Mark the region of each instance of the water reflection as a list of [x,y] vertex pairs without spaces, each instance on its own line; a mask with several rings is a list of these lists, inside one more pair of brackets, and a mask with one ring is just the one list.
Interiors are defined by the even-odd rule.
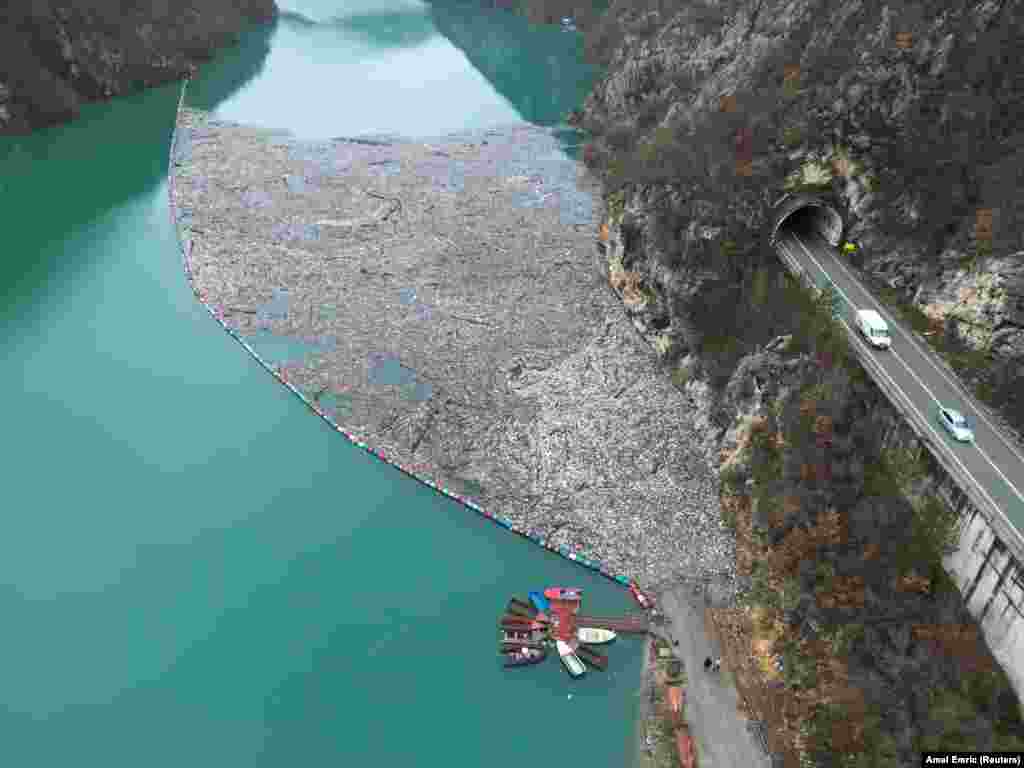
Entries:
[[243,33],[237,46],[220,52],[215,59],[202,65],[199,76],[190,83],[187,94],[187,103],[196,108],[212,111],[235,94],[264,71],[267,57],[271,49],[271,41],[281,20],[276,19],[268,24],[255,25]]
[[[218,103],[217,114],[225,119],[291,131],[301,138],[320,139],[335,136],[400,135],[416,137],[445,135],[523,121],[546,126],[559,125],[567,112],[581,102],[595,75],[580,55],[581,37],[557,26],[539,27],[508,11],[489,9],[465,0],[439,0],[427,4],[410,0],[323,2],[289,2],[274,24],[243,34],[242,44],[203,69],[188,103],[208,109]],[[269,116],[265,104],[278,105]],[[262,72],[257,81],[246,75]]]
[[402,47],[415,47],[425,42],[437,34],[429,15],[423,10],[412,10],[404,12],[395,12],[368,14],[362,14],[338,20],[336,25],[348,32],[354,37],[363,39],[378,49]]
[[[23,306],[33,304],[54,278],[68,279],[75,272],[90,267],[84,251],[69,259],[63,247],[68,233],[92,233],[103,227],[105,218],[127,201],[147,195],[162,181],[166,172],[166,155],[173,123],[173,113],[179,90],[175,83],[160,88],[124,96],[115,102],[85,105],[71,132],[75,140],[68,140],[66,126],[55,126],[18,137],[0,137],[0,209],[9,225],[32,235],[32,248],[6,247],[0,263],[0,329],[20,314]],[[130,119],[113,119],[114,113],[130,115]],[[117,152],[99,151],[99,147],[117,147]],[[43,169],[66,169],[64,173],[39,171]]]
[[552,126],[561,123],[568,111],[581,104],[590,88],[596,72],[582,57],[582,36],[555,25],[534,26],[521,16],[505,10],[480,8],[480,3],[467,0],[435,0],[431,5],[431,16],[438,31],[463,52],[471,63],[503,97],[513,105],[523,120],[539,125]]
[[[10,225],[3,262],[3,356],[11,373],[0,382],[0,417],[13,438],[2,455],[7,515],[0,560],[6,653],[2,656],[4,751],[10,765],[67,766],[92,753],[109,766],[281,766],[290,764],[512,766],[541,747],[552,761],[622,766],[635,710],[640,644],[620,640],[615,672],[574,683],[571,703],[557,662],[509,676],[494,657],[496,597],[551,582],[583,586],[595,613],[619,613],[630,605],[620,589],[477,518],[348,445],[309,414],[216,328],[187,289],[167,210],[163,179],[178,88],[171,85],[86,109],[77,122],[0,145],[0,202]],[[306,44],[325,30],[281,22],[252,30],[239,46],[205,66],[190,91],[190,103],[207,108],[243,103],[251,116],[348,134],[364,106],[386,130],[432,125],[409,99],[387,114],[370,102],[395,98],[395,90],[353,85],[341,75],[358,75],[343,44],[356,33],[334,24],[322,50]],[[388,63],[412,91],[418,56],[435,44],[444,49],[427,74],[449,93],[450,123],[487,121],[487,109],[514,111],[450,43],[437,36]],[[589,737],[565,742],[524,741],[521,750],[494,750],[523,712]],[[415,398],[429,395],[408,375],[383,356],[375,374]],[[263,353],[289,359],[336,340],[293,338]],[[337,391],[323,395],[325,407],[351,411],[352,394]],[[289,309],[280,291],[270,314]],[[464,80],[442,80],[449,64]],[[237,102],[257,90],[263,102]]]

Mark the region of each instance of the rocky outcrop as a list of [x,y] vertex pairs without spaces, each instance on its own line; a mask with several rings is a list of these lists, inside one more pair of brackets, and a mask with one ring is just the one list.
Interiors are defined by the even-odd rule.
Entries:
[[1024,382],[1024,251],[987,260],[978,269],[970,269],[957,264],[944,264],[932,278],[907,281],[915,290],[914,301],[927,315],[955,325],[955,334],[976,348],[989,348],[996,356],[1007,359],[1017,359],[1015,377]]
[[[918,442],[913,432],[873,382],[789,353],[789,340],[781,337],[760,353],[744,357],[722,392],[716,395],[701,383],[686,387],[709,439],[705,441],[723,478],[723,503],[746,498],[758,544],[751,553],[738,548],[740,577],[750,576],[749,561],[761,564],[760,582],[779,596],[776,614],[784,630],[762,650],[766,664],[793,664],[781,673],[778,731],[800,734],[792,743],[808,745],[806,728],[834,701],[862,697],[876,720],[869,737],[845,746],[842,751],[863,752],[869,765],[905,765],[915,761],[918,750],[961,742],[978,749],[1008,749],[1024,743],[1024,728],[1018,708],[1020,676],[1015,659],[990,646],[955,585],[930,559],[920,537],[933,519],[924,512],[929,498],[946,500],[958,491]],[[885,489],[876,467],[895,456],[907,458],[913,476],[899,494]],[[757,434],[770,435],[779,447],[777,470],[769,469]],[[803,765],[832,765],[830,753],[812,747],[804,754]],[[938,627],[943,640],[958,632],[963,636],[947,648],[928,632]],[[823,521],[830,521],[838,535],[822,540]],[[715,428],[723,411],[734,418],[725,430]],[[852,639],[844,650],[835,650],[844,632]],[[821,674],[838,664],[843,674]],[[815,666],[819,674],[800,677]]]
[[[770,209],[784,192],[811,192],[843,214],[846,238],[860,245],[855,266],[878,279],[967,346],[984,350],[1008,387],[1021,380],[1021,229],[1015,209],[1022,103],[1012,94],[1024,73],[1020,3],[957,2],[924,11],[905,3],[758,0],[673,6],[636,1],[616,3],[589,42],[608,72],[587,100],[582,121],[596,138],[583,157],[606,174],[608,275],[631,320],[693,402],[705,453],[735,497],[748,498],[759,550],[748,558],[771,565],[766,593],[781,596],[780,616],[803,659],[838,625],[859,630],[847,653],[850,681],[873,706],[876,742],[865,765],[907,765],[926,744],[1019,745],[1024,737],[1016,698],[971,617],[934,551],[949,485],[882,394],[856,366],[836,366],[810,339],[807,326],[763,233]],[[807,703],[832,701],[806,669],[788,680],[794,723],[828,713]],[[920,627],[964,626],[972,639],[957,650],[941,649]],[[828,541],[814,541],[824,519],[838,520],[844,535]],[[968,716],[943,721],[957,707]]]
[[193,71],[198,63],[210,58],[218,47],[234,43],[247,24],[271,20],[277,12],[274,0],[211,0],[174,3],[158,0],[133,3],[111,0],[88,0],[84,2],[43,1],[5,4],[0,17],[0,134],[26,133],[36,128],[76,118],[81,104],[178,79]]
[[[769,206],[786,191],[814,190],[845,216],[845,236],[861,246],[856,265],[942,325],[950,336],[991,356],[984,366],[993,386],[1012,401],[1011,383],[1024,363],[1019,280],[1024,267],[1016,181],[1024,156],[1018,148],[1024,107],[1013,94],[1024,75],[1020,2],[946,2],[940,13],[926,14],[906,3],[745,0],[736,3],[694,4],[675,12],[663,4],[617,3],[615,34],[608,19],[594,36],[609,73],[587,100],[584,123],[597,134],[595,162],[608,170],[609,191],[621,190],[611,218],[624,223],[628,266],[654,294],[642,321],[671,336],[679,355],[698,348],[708,326],[722,325],[700,297],[714,296],[722,306],[741,300],[757,271],[773,260],[759,236]],[[750,351],[779,330],[751,335],[740,348]],[[1024,426],[1024,404],[1009,402],[1011,423]]]

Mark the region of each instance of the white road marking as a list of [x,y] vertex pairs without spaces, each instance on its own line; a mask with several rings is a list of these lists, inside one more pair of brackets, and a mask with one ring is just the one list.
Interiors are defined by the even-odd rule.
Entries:
[[933,369],[951,386],[959,392],[977,417],[988,425],[1006,447],[1024,464],[1024,457],[1014,445],[991,423],[982,410],[974,406],[971,400],[971,395],[967,393],[961,383],[950,378],[946,371],[942,368],[910,333],[901,328],[899,324],[890,316],[883,306],[871,293],[846,267],[840,258],[836,258],[836,262],[841,270],[868,295],[871,302],[918,351],[928,362]]
[[[1024,496],[1009,480],[982,449],[976,440],[973,444],[977,451],[989,464],[1018,498],[1024,503]],[[940,401],[917,375],[902,357],[892,354],[911,376],[927,393],[935,403],[941,407]],[[827,277],[828,273],[814,257],[806,246],[796,237],[798,243],[810,259],[821,271]],[[856,310],[855,306],[841,289],[830,280],[835,289],[852,308]],[[963,464],[958,460],[959,465],[966,470]],[[930,425],[930,421],[925,419]]]
[[[912,400],[892,378],[891,376],[869,352],[863,359],[872,365],[878,373],[884,377],[902,400],[908,405],[911,410],[918,410]],[[948,449],[948,453],[966,476],[984,496],[997,511],[1002,512],[999,506],[992,498],[982,484],[977,481],[954,451]],[[935,437],[939,444],[944,444],[944,438],[940,435],[927,417],[923,415],[922,419],[927,430]],[[843,317],[838,319],[851,334],[857,335]],[[846,299],[844,294],[836,286],[836,290]],[[784,242],[780,240],[778,246],[785,246]]]

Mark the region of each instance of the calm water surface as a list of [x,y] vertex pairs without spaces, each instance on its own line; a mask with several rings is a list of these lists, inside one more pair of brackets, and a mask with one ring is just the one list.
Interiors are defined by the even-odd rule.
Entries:
[[226,119],[273,128],[285,128],[305,138],[386,134],[434,136],[523,121],[546,126],[560,123],[567,111],[579,105],[590,88],[592,72],[583,62],[581,37],[554,26],[534,26],[510,12],[480,9],[481,0],[445,0],[429,3],[412,0],[287,0],[277,24],[245,37],[241,46],[203,69],[202,77],[190,88],[189,104],[215,110]]
[[[611,649],[612,670],[572,684],[554,659],[526,670],[501,670],[495,654],[495,621],[508,594],[556,583],[583,586],[593,612],[630,610],[630,600],[615,586],[500,530],[348,445],[267,375],[199,308],[184,280],[167,209],[164,173],[178,89],[172,86],[89,108],[77,123],[0,143],[0,205],[6,225],[0,283],[2,464],[4,536],[0,537],[0,696],[5,765],[35,766],[518,766],[543,754],[542,764],[624,765],[632,743],[641,644],[623,640]],[[458,7],[364,3],[360,6],[318,3],[246,36],[242,46],[205,68],[192,99],[230,117],[315,135],[455,131],[513,119],[552,121],[575,103],[581,73],[570,37]],[[486,68],[438,30],[495,35],[507,22],[509,57],[566,77],[560,83],[516,82],[491,50]]]

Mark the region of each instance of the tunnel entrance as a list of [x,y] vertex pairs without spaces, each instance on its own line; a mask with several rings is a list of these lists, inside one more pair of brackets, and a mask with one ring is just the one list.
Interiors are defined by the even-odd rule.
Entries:
[[806,238],[816,235],[822,237],[833,246],[837,246],[843,233],[844,224],[841,216],[832,206],[815,196],[803,194],[787,194],[776,203],[770,218],[771,229],[769,235],[769,242],[773,247],[783,233],[792,232]]

